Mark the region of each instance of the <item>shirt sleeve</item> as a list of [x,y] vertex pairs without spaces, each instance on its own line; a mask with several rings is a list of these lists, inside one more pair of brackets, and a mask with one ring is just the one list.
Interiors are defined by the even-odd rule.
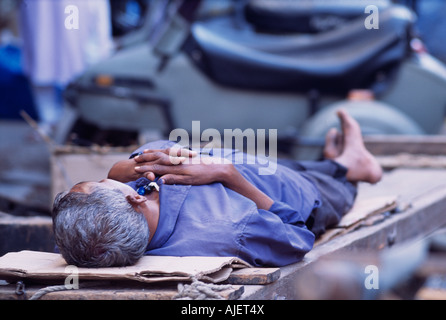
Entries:
[[275,202],[269,210],[259,210],[252,214],[246,226],[242,239],[240,239],[241,251],[240,257],[249,263],[255,266],[282,266],[301,261],[305,255],[312,249],[315,238],[314,234],[308,230],[299,212],[280,202]]
[[305,221],[302,216],[298,211],[291,208],[290,206],[285,203],[277,201],[275,201],[271,207],[268,211],[269,211],[275,214],[281,219],[283,223],[297,225],[304,225]]

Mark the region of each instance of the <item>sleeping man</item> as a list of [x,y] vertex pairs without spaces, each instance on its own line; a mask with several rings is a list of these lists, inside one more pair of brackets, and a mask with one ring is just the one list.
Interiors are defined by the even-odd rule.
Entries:
[[258,175],[258,164],[248,164],[244,161],[233,161],[234,157],[247,157],[246,154],[226,149],[201,161],[190,161],[198,156],[196,152],[178,149],[173,157],[171,147],[175,143],[168,141],[160,141],[148,144],[138,149],[130,159],[116,163],[110,171],[107,179],[97,182],[82,182],[56,197],[53,209],[53,222],[56,244],[67,263],[82,267],[101,267],[124,266],[136,263],[142,255],[196,256],[236,256],[255,266],[283,266],[300,261],[313,246],[315,238],[324,232],[326,228],[337,223],[353,204],[356,196],[356,184],[360,182],[377,183],[382,177],[381,167],[364,146],[359,124],[343,110],[339,110],[338,115],[341,122],[342,134],[335,129],[327,133],[324,152],[325,160],[314,162],[301,162],[289,161],[279,164],[274,175]]

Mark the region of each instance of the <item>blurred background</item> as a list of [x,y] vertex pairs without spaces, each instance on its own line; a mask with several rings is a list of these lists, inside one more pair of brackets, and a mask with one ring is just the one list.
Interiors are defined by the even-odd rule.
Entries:
[[[68,86],[95,65],[107,60],[112,62],[101,65],[109,66],[110,70],[125,66],[110,58],[131,46],[153,41],[169,14],[161,10],[160,1],[140,0],[99,0],[92,3],[82,0],[68,1],[34,0],[24,1],[0,0],[0,65],[1,71],[0,86],[0,119],[22,119],[19,113],[23,110],[40,123],[41,127],[51,133],[56,123],[61,119],[64,107],[64,94]],[[399,3],[408,7],[416,14],[413,30],[423,42],[428,52],[441,61],[446,61],[445,35],[446,23],[443,17],[446,12],[446,4],[439,0],[364,1],[356,9],[352,1],[335,1],[326,10],[319,8],[324,1],[295,0],[288,3],[301,3],[302,5],[290,10],[303,11],[302,15],[296,14],[291,28],[281,27],[266,29],[271,25],[277,24],[273,10],[284,10],[269,4],[262,6],[269,1],[226,0],[203,1],[201,5],[201,14],[194,14],[195,19],[216,20],[222,15],[235,15],[241,24],[241,20],[248,20],[251,28],[256,27],[262,34],[257,42],[271,40],[263,35],[273,33],[278,37],[293,32],[302,34],[311,22],[311,15],[322,17],[320,21],[321,30],[311,30],[306,32],[322,32],[323,26],[341,26],[346,20],[356,16],[366,18],[363,8],[368,4]],[[65,23],[71,19],[79,19],[80,27],[76,30],[67,29]],[[65,12],[66,7],[73,4],[78,7],[79,13]],[[140,74],[132,74],[130,69],[125,78],[141,79]],[[244,25],[240,30],[246,33],[249,28]],[[248,4],[253,4],[250,11],[246,8]],[[273,13],[268,18],[268,9]],[[147,76],[151,70],[146,70]],[[169,1],[164,1],[166,6]],[[256,3],[261,4],[256,8]]]
[[388,1],[320,0],[271,1],[267,0],[94,0],[0,0],[0,192],[15,200],[21,196],[20,188],[43,190],[41,195],[33,198],[31,205],[48,210],[49,156],[54,145],[126,147],[169,136],[171,129],[182,128],[190,131],[192,121],[199,120],[202,129],[278,129],[279,153],[299,159],[319,158],[325,132],[338,123],[332,111],[340,106],[348,108],[362,125],[364,134],[405,135],[434,135],[443,133],[446,98],[446,44],[445,24],[446,4],[439,0]]
[[[360,122],[365,136],[401,136],[408,137],[443,136],[446,99],[446,2],[441,0],[202,0],[0,0],[0,256],[7,252],[25,249],[51,251],[53,247],[50,211],[54,194],[85,176],[103,175],[111,161],[127,155],[134,146],[155,139],[167,139],[173,128],[191,129],[192,121],[200,120],[201,129],[277,129],[280,156],[297,159],[319,159],[327,130],[338,123],[333,110],[344,106]],[[64,155],[76,156],[76,166],[70,167]],[[114,157],[105,159],[106,153],[113,153]]]

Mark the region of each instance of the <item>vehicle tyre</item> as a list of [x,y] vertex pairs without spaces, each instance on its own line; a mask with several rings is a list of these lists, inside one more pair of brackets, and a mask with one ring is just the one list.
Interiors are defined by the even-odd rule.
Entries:
[[361,127],[363,136],[372,135],[423,135],[425,133],[417,123],[406,115],[389,105],[378,101],[356,101],[344,100],[324,108],[306,121],[300,132],[300,138],[304,146],[298,149],[298,158],[301,159],[313,160],[321,157],[326,132],[334,127],[340,129],[340,123],[335,112],[343,107],[351,116],[357,120]]

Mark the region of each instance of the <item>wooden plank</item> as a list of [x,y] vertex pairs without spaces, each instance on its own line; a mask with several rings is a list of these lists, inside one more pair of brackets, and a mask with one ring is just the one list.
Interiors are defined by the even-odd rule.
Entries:
[[423,287],[417,292],[416,296],[416,300],[446,300],[446,289],[437,289],[433,288]]
[[240,269],[232,272],[226,282],[231,284],[246,285],[259,285],[268,284],[273,282],[280,278],[280,268],[243,268],[245,269]]
[[[137,282],[150,283],[173,281],[189,281],[194,278],[203,281],[218,283],[227,279],[232,271],[233,262],[239,267],[244,262],[237,257],[173,256],[142,256],[135,265],[123,267],[95,268],[76,268],[75,273],[78,278],[84,280],[129,280]],[[0,278],[5,280],[12,279],[20,280],[27,279],[34,281],[64,281],[71,273],[67,268],[67,263],[60,254],[44,252],[29,251],[9,252],[0,258]],[[245,263],[245,268],[250,266]]]
[[418,135],[414,136],[400,135],[373,135],[364,137],[365,144],[369,151],[376,155],[393,155],[403,153],[415,154],[436,155],[446,154],[446,136],[442,135]]
[[[91,299],[112,300],[116,299],[147,300],[169,300],[175,297],[178,292],[177,287],[177,281],[169,281],[157,284],[146,284],[122,281],[82,281],[80,289],[56,292],[45,295],[44,300],[78,300]],[[222,284],[230,284],[231,288],[223,291],[219,293],[223,299],[230,300],[239,299],[243,292],[245,284],[254,285],[268,284],[277,280],[280,276],[280,268],[244,268],[234,271],[228,279]],[[8,285],[0,286],[0,300],[5,299],[25,299],[15,293],[16,286],[13,284]],[[43,280],[28,280],[32,281],[30,285],[26,285],[27,299],[34,295],[37,291],[46,286],[35,282],[40,282]],[[56,285],[59,283],[53,282],[49,282],[45,285]],[[9,280],[13,283],[15,280]]]
[[240,299],[274,299],[278,297],[289,299],[299,299],[295,284],[299,282],[305,271],[312,267],[320,258],[330,254],[346,252],[352,253],[367,250],[380,250],[388,247],[396,243],[401,243],[419,237],[423,237],[446,225],[446,216],[443,211],[446,206],[446,170],[397,170],[386,174],[381,182],[373,186],[369,185],[360,185],[358,199],[382,196],[396,193],[402,203],[410,203],[404,211],[389,216],[379,223],[364,227],[336,238],[315,248],[307,254],[303,261],[281,268],[281,274],[278,280],[268,285],[260,286],[245,286],[245,292]]
[[[102,284],[98,286],[92,286],[88,288],[82,288],[81,282],[81,288],[62,291],[52,292],[43,295],[39,300],[172,300],[178,294],[177,283],[166,283],[162,285],[137,285],[130,283],[121,284],[119,283]],[[0,285],[0,300],[23,300],[30,299],[39,290],[46,287],[44,285],[30,284],[25,284],[25,295],[16,295],[16,284]],[[241,297],[244,290],[243,286],[234,285],[232,288],[219,292],[219,295],[226,300],[235,300]]]
[[446,168],[446,156],[442,155],[431,155],[415,154],[401,153],[394,155],[387,155],[377,156],[377,159],[381,166],[386,170],[390,170],[398,168],[421,168],[442,169]]
[[[112,300],[116,299],[147,300],[170,300],[178,293],[177,288],[177,281],[148,285],[139,283],[110,281],[104,284],[104,281],[83,281],[84,287],[76,290],[72,290],[48,293],[41,300],[80,300],[91,299]],[[240,298],[244,290],[244,285],[263,285],[272,283],[280,278],[280,268],[244,268],[233,271],[224,284],[229,284],[233,287],[219,293],[225,300],[234,300]],[[13,283],[8,285],[0,286],[0,300],[5,299],[24,299],[15,293],[16,287]],[[26,286],[27,298],[29,298],[46,285],[38,284],[34,282]],[[55,283],[50,284],[55,286]]]

